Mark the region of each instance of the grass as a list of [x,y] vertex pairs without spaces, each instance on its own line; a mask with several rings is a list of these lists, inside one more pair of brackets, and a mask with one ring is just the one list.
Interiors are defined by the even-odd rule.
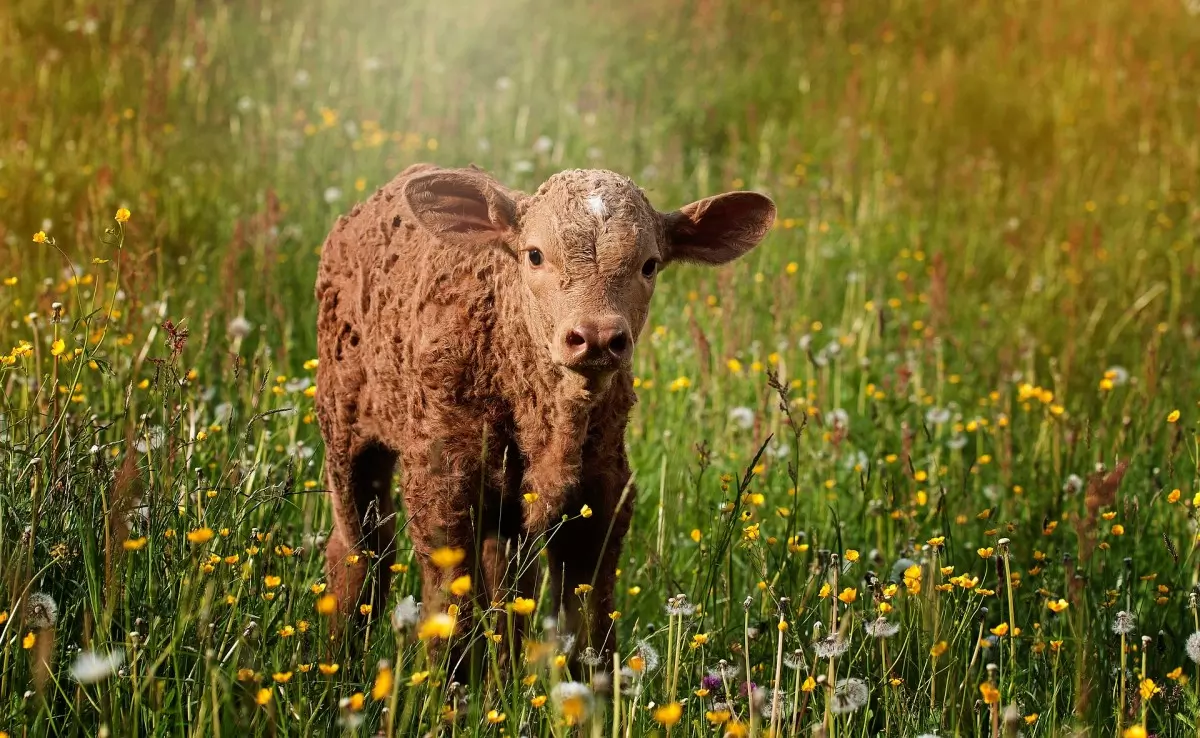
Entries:
[[[1179,0],[769,2],[445,3],[184,0],[98,5],[70,0],[11,0],[0,9],[0,352],[0,735],[366,734],[521,735],[1095,735],[1200,735],[1198,621],[1200,469],[1200,212],[1195,203],[1200,165],[1200,20]],[[781,219],[762,247],[731,269],[666,272],[636,361],[640,399],[628,436],[640,497],[619,584],[620,685],[600,666],[568,675],[547,625],[549,596],[525,603],[535,643],[510,680],[480,678],[451,690],[431,644],[437,622],[393,628],[391,612],[372,612],[364,628],[341,634],[321,611],[321,541],[330,523],[311,396],[316,251],[335,217],[411,162],[476,163],[525,189],[565,166],[601,166],[633,174],[663,210],[727,188],[759,188],[777,199]],[[403,545],[389,608],[420,587]],[[495,613],[455,625],[459,636],[484,638]],[[511,642],[503,631],[483,640],[494,657]]]

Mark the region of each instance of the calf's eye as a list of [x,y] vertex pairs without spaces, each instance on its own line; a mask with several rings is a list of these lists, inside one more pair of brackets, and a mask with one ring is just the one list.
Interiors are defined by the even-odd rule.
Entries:
[[532,249],[528,251],[528,259],[531,266],[538,267],[543,263],[543,254],[538,249]]
[[650,278],[656,274],[658,267],[658,261],[655,259],[648,259],[643,265],[641,270],[643,277]]

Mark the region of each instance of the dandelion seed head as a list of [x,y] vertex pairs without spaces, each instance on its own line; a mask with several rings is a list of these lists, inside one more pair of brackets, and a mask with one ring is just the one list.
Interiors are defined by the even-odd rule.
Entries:
[[89,650],[81,652],[76,658],[71,668],[71,673],[74,679],[81,684],[94,684],[104,680],[116,672],[124,662],[124,653],[120,649],[107,654],[101,655]]
[[1191,634],[1188,638],[1185,645],[1185,650],[1189,658],[1194,662],[1200,664],[1200,630]]
[[869,689],[863,680],[855,678],[846,678],[838,681],[835,686],[830,709],[834,714],[844,714],[856,711],[866,705],[869,699]]
[[58,618],[58,607],[53,597],[43,591],[31,594],[26,603],[25,612],[26,625],[33,630],[39,630],[54,626]]
[[889,621],[885,617],[881,616],[875,620],[865,623],[864,627],[869,636],[880,638],[890,638],[896,635],[900,629],[900,624]]
[[1132,632],[1136,625],[1136,619],[1134,615],[1126,611],[1119,611],[1115,617],[1112,626],[1113,632],[1119,635],[1126,635]]
[[843,639],[838,633],[833,633],[826,637],[813,643],[813,650],[817,657],[823,659],[835,658],[845,653],[849,646],[848,639]]

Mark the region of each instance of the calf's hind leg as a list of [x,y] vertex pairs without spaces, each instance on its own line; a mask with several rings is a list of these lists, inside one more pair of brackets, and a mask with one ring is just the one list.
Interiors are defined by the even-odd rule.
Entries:
[[[327,482],[333,502],[334,528],[326,548],[326,572],[329,584],[343,614],[353,615],[361,604],[378,604],[386,601],[391,565],[395,559],[395,510],[392,498],[392,481],[397,455],[379,441],[355,438],[346,443],[328,446],[326,465]],[[373,568],[375,579],[368,585],[368,575]]]

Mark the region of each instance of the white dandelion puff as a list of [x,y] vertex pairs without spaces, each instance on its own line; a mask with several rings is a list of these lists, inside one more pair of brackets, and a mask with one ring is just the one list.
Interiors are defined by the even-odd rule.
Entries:
[[1186,641],[1185,650],[1188,656],[1193,662],[1200,663],[1200,630],[1190,635]]
[[71,668],[71,673],[74,679],[81,684],[94,684],[106,679],[117,671],[124,662],[124,652],[118,649],[108,654],[102,655],[90,650],[82,652],[77,656]]
[[1116,615],[1112,625],[1112,629],[1115,634],[1122,635],[1126,635],[1132,632],[1136,625],[1136,619],[1134,615],[1126,611],[1120,611]]
[[835,633],[813,643],[813,648],[814,652],[818,658],[825,659],[834,658],[842,655],[848,648],[849,644],[847,639],[843,639],[840,635]]
[[25,604],[25,618],[27,626],[34,631],[54,626],[58,617],[58,607],[53,597],[44,592],[38,592],[31,595]]
[[838,681],[835,686],[830,710],[836,714],[844,714],[856,711],[866,705],[869,699],[869,691],[864,681],[856,678],[846,678]]
[[730,422],[742,429],[749,429],[753,427],[755,416],[754,412],[750,408],[742,406],[731,408],[728,415]]
[[399,631],[407,630],[413,626],[419,621],[420,613],[420,608],[413,596],[409,595],[399,601],[392,612],[391,620],[394,630]]
[[646,639],[641,639],[635,644],[634,654],[640,657],[644,663],[643,672],[648,673],[654,671],[658,666],[660,662],[660,657],[658,652]]
[[881,616],[876,619],[865,624],[864,626],[868,635],[878,638],[890,638],[896,635],[900,629],[900,624],[889,621],[884,617]]

